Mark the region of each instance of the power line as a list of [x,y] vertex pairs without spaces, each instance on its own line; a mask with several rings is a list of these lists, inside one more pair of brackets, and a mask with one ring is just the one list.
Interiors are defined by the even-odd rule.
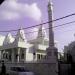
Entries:
[[[65,23],[57,26],[51,27],[54,28],[55,28],[67,25],[73,23],[75,23],[75,21],[70,21],[72,22]],[[27,34],[37,32],[39,31],[34,31],[32,32],[24,33]],[[42,29],[44,30],[51,29],[49,28],[44,28],[46,29]]]
[[55,28],[67,25],[68,24],[75,23],[75,21],[70,21],[72,22],[68,22],[57,26],[52,27]]
[[[63,26],[70,24],[75,23],[75,21],[70,21],[72,22],[68,22],[60,25],[58,25],[51,28],[55,28]],[[33,32],[28,32],[24,34],[29,34],[34,33],[39,31],[31,31]],[[51,29],[49,27],[44,29],[43,30]],[[15,34],[14,36],[16,36]]]
[[[68,15],[54,20],[45,22],[37,25],[32,26],[25,28],[22,29],[27,29],[31,28],[42,25],[52,22],[58,21],[63,19],[66,18],[71,17],[69,16],[74,16],[75,14],[75,13]],[[17,28],[16,30],[12,30],[4,31],[0,31],[1,32],[11,32],[19,30]],[[58,26],[57,25],[57,27],[58,27]]]

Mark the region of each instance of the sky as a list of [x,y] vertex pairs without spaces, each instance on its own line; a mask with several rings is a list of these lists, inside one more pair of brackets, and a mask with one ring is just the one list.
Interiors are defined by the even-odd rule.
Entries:
[[[39,24],[43,22],[47,22],[48,20],[48,12],[47,10],[48,0],[4,0],[6,1],[1,4],[3,5],[0,5],[0,31],[4,31],[13,30],[19,29],[20,27],[24,28]],[[74,33],[75,35],[75,25],[74,25],[75,23],[71,23],[73,24],[68,24],[64,26],[56,28],[54,28],[54,37],[57,42],[58,46],[58,50],[62,52],[64,47],[64,45],[68,45],[71,42],[75,40]],[[53,19],[55,19],[71,14],[75,12],[75,0],[51,0],[53,4]],[[75,20],[75,16],[71,16],[71,17],[66,18],[62,20],[54,22],[53,25],[56,26],[66,23],[70,22]],[[32,34],[34,35],[30,34],[31,30],[32,32],[37,30],[37,28],[33,28],[35,29],[29,29],[25,30],[25,33],[29,33],[25,35],[28,37],[26,38],[30,39],[34,37],[35,37],[35,33]],[[1,35],[6,35],[7,33],[0,32]],[[47,28],[48,26],[48,24],[45,24],[44,27]],[[14,35],[16,35],[16,32],[10,32]]]

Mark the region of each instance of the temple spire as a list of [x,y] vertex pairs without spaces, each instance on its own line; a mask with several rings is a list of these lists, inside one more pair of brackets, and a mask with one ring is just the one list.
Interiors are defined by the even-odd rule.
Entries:
[[45,31],[44,31],[42,22],[41,20],[41,25],[39,26],[38,31],[37,40],[38,38],[39,43],[43,43],[44,39],[46,35],[45,36]]
[[22,27],[21,26],[17,33],[15,40],[19,42],[27,42],[27,39],[26,39],[24,31]]
[[[43,25],[42,24],[39,26],[38,33],[38,38],[43,38],[45,36],[43,32]],[[42,21],[40,22],[42,23]]]
[[52,17],[52,2],[49,0],[48,3],[48,14],[49,26],[49,47],[54,46],[54,36],[53,30],[52,26],[53,28]]

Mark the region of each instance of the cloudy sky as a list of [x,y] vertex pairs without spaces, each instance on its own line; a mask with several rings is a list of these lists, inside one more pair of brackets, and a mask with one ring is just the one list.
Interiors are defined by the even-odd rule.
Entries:
[[[48,17],[47,8],[48,0],[5,0],[5,1],[0,7],[0,31],[4,31],[11,30],[19,29],[21,27],[25,28],[31,26],[36,25],[41,23],[41,19],[43,23],[44,22],[48,21]],[[56,28],[54,28],[55,40],[59,41],[58,42],[59,51],[62,51],[64,45],[68,45],[68,43],[69,43],[74,40],[75,40],[74,34],[75,32],[75,27],[74,25],[75,23],[71,23],[73,24],[68,24],[68,25]],[[75,12],[75,0],[52,0],[53,4],[53,17],[54,19],[58,18],[71,14]],[[57,26],[65,23],[70,22],[75,20],[75,16],[73,16],[68,18],[52,23],[55,25],[53,26]],[[34,30],[32,29],[25,30],[26,33],[29,32],[37,30],[37,28],[34,28]],[[0,34],[4,35],[8,34],[6,33],[0,32]],[[30,36],[35,37],[31,35],[33,34],[27,34],[27,36]],[[47,24],[45,25],[44,26],[44,27],[48,27],[48,24]],[[12,32],[13,35],[15,35],[15,32]]]

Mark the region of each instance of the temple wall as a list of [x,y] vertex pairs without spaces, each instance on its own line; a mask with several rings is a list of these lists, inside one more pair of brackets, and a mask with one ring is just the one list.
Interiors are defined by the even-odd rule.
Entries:
[[58,74],[55,69],[55,66],[56,64],[43,63],[12,63],[14,64],[10,63],[6,63],[8,64],[5,64],[7,68],[8,71],[10,67],[13,66],[22,66],[26,68],[26,69],[31,71],[34,72],[35,75],[57,75]]

